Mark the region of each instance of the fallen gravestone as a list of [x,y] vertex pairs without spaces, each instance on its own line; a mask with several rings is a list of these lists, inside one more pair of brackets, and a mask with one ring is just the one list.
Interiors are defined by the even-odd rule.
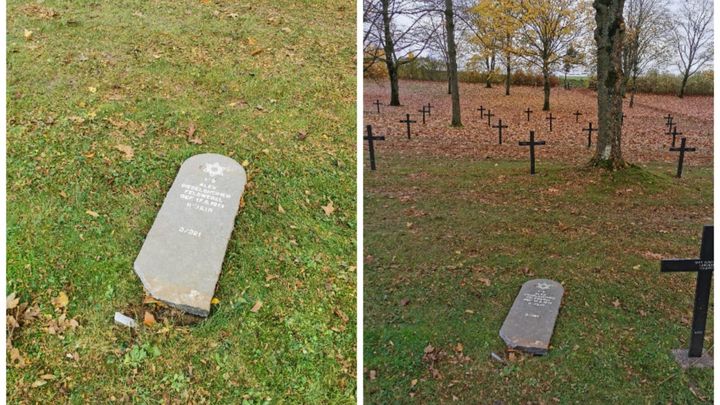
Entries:
[[556,281],[545,279],[536,279],[524,283],[507,316],[500,330],[499,335],[510,348],[524,351],[532,354],[543,355],[547,353],[564,291],[562,285]]
[[134,264],[134,268],[148,293],[157,299],[194,315],[207,316],[220,273],[228,242],[234,227],[234,222],[246,182],[245,169],[233,159],[219,154],[200,154],[187,159],[182,165],[159,211]]
[[689,349],[676,349],[672,351],[675,358],[682,368],[695,367],[713,367],[713,359],[707,352],[703,351],[703,346],[711,286],[712,274],[714,270],[713,233],[713,225],[704,225],[699,259],[670,259],[661,261],[661,272],[697,272],[697,280]]

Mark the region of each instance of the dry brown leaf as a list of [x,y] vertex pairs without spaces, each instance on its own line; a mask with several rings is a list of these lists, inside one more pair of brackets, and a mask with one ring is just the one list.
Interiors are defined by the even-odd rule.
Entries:
[[369,376],[370,380],[375,380],[377,377],[377,371],[375,370],[370,370],[369,372]]
[[285,212],[284,208],[280,205],[278,205],[278,212],[282,214],[286,213]]
[[321,206],[321,207],[326,215],[329,216],[335,211],[335,208],[332,201],[331,201],[325,206]]
[[26,363],[24,357],[23,357],[18,349],[11,346],[10,351],[10,362],[12,365],[20,368],[25,366]]
[[620,303],[619,299],[617,299],[612,302],[612,305],[616,308],[620,307],[621,303]]
[[57,309],[63,308],[67,306],[69,302],[69,298],[65,292],[61,291],[56,298],[54,298],[51,302]]
[[44,385],[47,384],[47,381],[41,380],[37,380],[31,384],[32,389],[33,388],[36,388]]
[[86,210],[86,214],[87,214],[95,218],[99,217],[99,214],[97,212],[90,210]]
[[253,307],[252,306],[251,312],[256,313],[260,310],[263,305],[262,301],[258,300],[257,300]]
[[153,314],[148,311],[145,311],[144,316],[143,322],[146,326],[151,327],[156,324],[156,320]]
[[344,322],[342,323],[346,323],[349,321],[349,317],[341,310],[339,308],[335,308],[334,311],[334,313]]
[[12,293],[6,297],[6,308],[7,310],[14,309],[19,303],[19,298],[16,298],[16,293],[14,292]]
[[133,159],[134,155],[134,151],[132,147],[128,145],[123,144],[119,144],[115,146],[115,150],[116,149],[124,154],[123,158],[128,161]]
[[32,40],[33,32],[33,31],[26,29],[24,29],[24,36],[25,40],[29,41]]

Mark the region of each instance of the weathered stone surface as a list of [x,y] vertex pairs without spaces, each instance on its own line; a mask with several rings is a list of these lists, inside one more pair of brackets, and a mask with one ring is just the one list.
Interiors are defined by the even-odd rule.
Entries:
[[701,357],[688,357],[689,351],[688,349],[673,349],[672,353],[675,359],[681,367],[682,369],[693,368],[713,368],[713,358],[707,351],[703,351]]
[[500,336],[509,347],[535,354],[542,355],[547,353],[564,291],[562,285],[552,280],[544,279],[536,279],[527,282],[523,285],[508,314],[500,330]]
[[238,209],[240,200],[246,183],[246,173],[242,166],[229,157],[216,154],[200,154],[187,159],[181,167],[146,238],[134,265],[135,270],[142,281],[146,290],[155,298],[192,314],[205,316],[209,314],[210,306]]

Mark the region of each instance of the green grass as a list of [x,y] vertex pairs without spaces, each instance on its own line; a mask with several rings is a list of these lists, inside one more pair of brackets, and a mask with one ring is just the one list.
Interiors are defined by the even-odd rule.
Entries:
[[[22,302],[38,303],[43,315],[13,332],[12,342],[29,364],[8,369],[8,403],[102,403],[129,398],[135,403],[157,403],[172,399],[184,403],[355,403],[355,209],[355,3],[272,1],[241,3],[226,1],[133,1],[110,2],[62,1],[28,2],[12,1],[8,4],[7,65],[8,293],[16,290]],[[113,324],[113,312],[140,306],[145,293],[131,266],[182,161],[194,153],[219,152],[245,163],[249,181],[215,295],[220,300],[207,320],[187,327],[167,319],[164,323],[132,333]],[[50,301],[62,291],[71,297],[66,316],[77,319],[81,326],[60,336],[46,333],[47,322],[58,317]],[[125,161],[116,145],[130,145],[134,151],[133,159]],[[203,144],[191,144],[186,138],[191,123]],[[55,375],[43,387],[30,386],[44,374]],[[337,210],[329,216],[321,209],[331,201]],[[264,304],[258,313],[249,311],[258,299]]]
[[[682,371],[671,357],[670,350],[687,346],[695,285],[694,274],[660,274],[658,257],[697,257],[703,223],[712,223],[712,168],[688,167],[682,180],[673,179],[674,169],[671,165],[652,165],[609,174],[546,161],[539,162],[537,176],[529,176],[527,161],[481,161],[384,155],[379,151],[377,172],[365,171],[365,301],[364,340],[365,396],[367,403],[442,402],[492,403],[497,399],[509,403],[695,403],[713,400],[712,370]],[[521,357],[504,364],[491,359],[491,352],[504,356],[505,345],[497,334],[522,283],[533,278],[550,278],[563,283],[566,291],[547,357]],[[423,360],[424,348],[429,344],[442,353],[436,363]],[[712,347],[712,310],[708,320],[706,348]],[[433,378],[430,365],[441,374]]]

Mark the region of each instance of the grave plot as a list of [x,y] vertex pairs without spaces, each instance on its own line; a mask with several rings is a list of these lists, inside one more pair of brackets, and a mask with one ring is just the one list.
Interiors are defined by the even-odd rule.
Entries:
[[[376,172],[365,171],[365,319],[364,332],[365,398],[372,402],[545,403],[700,403],[713,397],[713,369],[684,368],[686,364],[706,365],[713,351],[712,300],[694,314],[698,267],[692,259],[677,273],[660,273],[660,261],[675,258],[698,258],[703,226],[713,221],[711,99],[687,97],[683,107],[672,97],[636,95],[636,108],[625,110],[623,154],[635,166],[612,174],[584,167],[597,141],[597,123],[592,92],[553,90],[552,133],[548,113],[541,111],[541,90],[515,87],[506,99],[500,89],[486,89],[481,85],[462,85],[463,128],[448,129],[450,105],[443,83],[401,82],[403,107],[386,107],[382,115],[364,118],[383,134],[381,167]],[[423,125],[415,125],[409,142],[401,122],[406,110],[418,108],[433,99],[433,116]],[[704,342],[701,361],[688,356],[691,340]],[[677,128],[675,149],[666,124],[670,113]],[[368,84],[366,95],[386,97],[374,84]],[[682,178],[677,178],[681,154],[683,161]],[[493,114],[492,127],[488,126],[488,109]],[[503,144],[498,144],[501,124]]]
[[[548,143],[542,158],[565,163],[582,165],[590,159],[594,150],[587,150],[587,132],[582,132],[590,120],[597,129],[597,104],[594,91],[576,89],[572,90],[554,89],[551,96],[551,112],[541,111],[543,93],[535,88],[518,86],[512,88],[510,96],[505,96],[501,88],[486,89],[482,84],[460,83],[463,128],[449,129],[451,107],[446,88],[439,82],[402,81],[401,107],[384,106],[381,114],[364,114],[365,124],[371,124],[389,137],[384,147],[405,154],[420,156],[463,156],[475,159],[525,159],[523,151],[509,146],[526,138],[530,130],[534,130],[538,138]],[[698,150],[686,162],[687,167],[712,165],[713,140],[712,97],[687,97],[681,100],[674,96],[638,95],[633,108],[624,107],[623,152],[631,163],[643,164],[655,162],[676,163],[677,155],[669,150],[672,145],[671,127],[668,131],[666,115],[670,114],[677,129]],[[413,128],[413,143],[401,142],[407,139],[405,125],[398,122],[408,113],[420,109],[431,100],[434,105],[432,117],[424,126]],[[389,94],[386,88],[370,81],[365,84],[365,100],[388,100]],[[498,144],[498,130],[491,127],[499,120],[509,127],[503,130],[503,145]],[[374,106],[368,105],[369,112],[374,112]]]
[[306,4],[253,1],[251,5],[234,2],[175,1],[129,2],[7,2],[8,81],[7,86],[7,259],[8,329],[7,404],[170,404],[354,403],[356,387],[356,157],[356,75],[354,65],[347,62],[356,51],[355,8],[328,1]]

